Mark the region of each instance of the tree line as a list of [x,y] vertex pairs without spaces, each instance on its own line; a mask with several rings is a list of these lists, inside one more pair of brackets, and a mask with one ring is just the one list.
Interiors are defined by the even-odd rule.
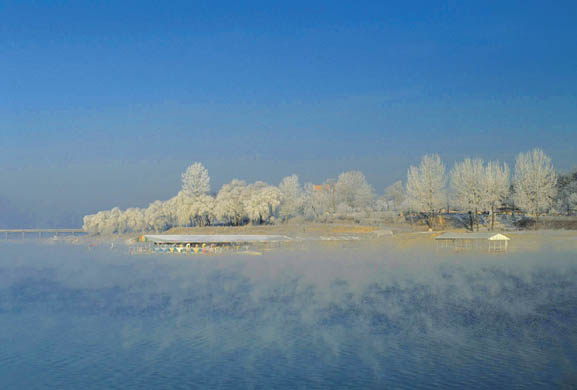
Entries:
[[472,159],[468,158],[456,163],[447,176],[445,166],[437,155],[426,155],[418,167],[411,167],[408,174],[406,192],[409,207],[426,215],[428,226],[434,228],[435,214],[443,210],[448,211],[452,209],[469,213],[471,230],[474,224],[479,231],[479,214],[487,212],[491,215],[490,230],[494,229],[495,211],[500,208],[518,209],[536,218],[553,211],[558,190],[558,176],[549,157],[541,149],[535,149],[529,152],[518,154],[512,178],[507,164],[494,161],[485,163],[482,159]]
[[577,172],[563,175],[557,174],[549,157],[540,148],[518,155],[512,174],[507,165],[495,161],[485,162],[481,159],[466,159],[456,162],[449,173],[438,155],[425,155],[418,166],[410,166],[405,184],[399,181],[386,188],[383,196],[377,197],[373,188],[360,171],[343,172],[335,179],[329,179],[319,185],[308,183],[301,185],[297,175],[286,176],[277,187],[261,181],[250,183],[236,179],[222,186],[216,194],[211,194],[210,177],[206,168],[199,162],[190,165],[182,175],[182,186],[177,195],[167,201],[155,201],[145,208],[112,209],[84,216],[84,229],[91,233],[160,232],[175,227],[223,225],[267,224],[282,223],[294,218],[323,222],[336,218],[380,216],[384,212],[394,212],[422,216],[430,228],[434,228],[437,215],[451,211],[468,214],[470,228],[479,230],[479,215],[485,213],[491,215],[489,229],[494,229],[495,213],[504,208],[518,210],[535,217],[551,213],[574,215],[577,210]]

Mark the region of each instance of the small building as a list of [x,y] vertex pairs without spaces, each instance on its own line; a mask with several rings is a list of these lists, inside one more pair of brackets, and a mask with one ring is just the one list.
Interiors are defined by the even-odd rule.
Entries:
[[437,248],[452,248],[458,251],[463,250],[482,249],[491,252],[506,252],[508,249],[508,244],[510,238],[500,233],[456,233],[448,232],[440,235],[435,238],[437,244]]
[[322,184],[318,185],[313,185],[313,191],[318,192],[334,193],[335,191],[334,185],[330,184]]

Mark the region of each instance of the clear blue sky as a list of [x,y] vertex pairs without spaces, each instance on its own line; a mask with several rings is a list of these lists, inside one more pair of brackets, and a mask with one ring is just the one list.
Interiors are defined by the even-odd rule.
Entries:
[[393,181],[404,178],[409,164],[416,164],[424,153],[438,152],[448,165],[465,156],[512,161],[517,153],[540,145],[563,171],[577,165],[577,1],[292,1],[288,2],[190,1],[42,1],[0,1],[0,225],[52,226],[81,224],[80,216],[102,208],[142,206],[156,199],[167,199],[178,191],[180,174],[190,162],[202,161],[210,171],[214,190],[235,177],[252,181],[260,179],[276,184],[285,176],[297,172],[303,181],[319,182],[348,169],[361,169],[378,192]]

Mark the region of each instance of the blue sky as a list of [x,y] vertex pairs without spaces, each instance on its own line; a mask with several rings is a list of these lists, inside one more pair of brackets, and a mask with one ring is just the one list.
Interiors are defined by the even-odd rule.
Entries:
[[178,191],[180,174],[190,162],[202,161],[210,171],[214,189],[235,177],[251,181],[262,179],[277,185],[282,177],[297,172],[303,181],[319,182],[348,169],[361,169],[378,192],[393,181],[404,178],[409,164],[416,164],[424,153],[438,152],[448,165],[465,156],[512,161],[517,153],[540,145],[561,171],[577,166],[577,3],[573,1],[540,2],[532,1],[439,2],[336,1],[246,2],[224,1],[0,1],[0,224],[36,226],[80,225],[80,216],[102,208],[144,206],[152,200],[169,198]]

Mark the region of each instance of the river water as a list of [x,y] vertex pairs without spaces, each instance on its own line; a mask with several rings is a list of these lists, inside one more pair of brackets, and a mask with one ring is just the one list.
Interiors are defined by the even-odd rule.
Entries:
[[577,253],[554,251],[508,255],[436,254],[415,251],[401,252],[383,247],[362,251],[358,249],[274,252],[259,256],[202,257],[157,255],[130,256],[121,248],[89,248],[64,244],[10,243],[0,245],[0,389],[237,389],[302,389],[398,388],[414,389],[575,388],[577,384]]

